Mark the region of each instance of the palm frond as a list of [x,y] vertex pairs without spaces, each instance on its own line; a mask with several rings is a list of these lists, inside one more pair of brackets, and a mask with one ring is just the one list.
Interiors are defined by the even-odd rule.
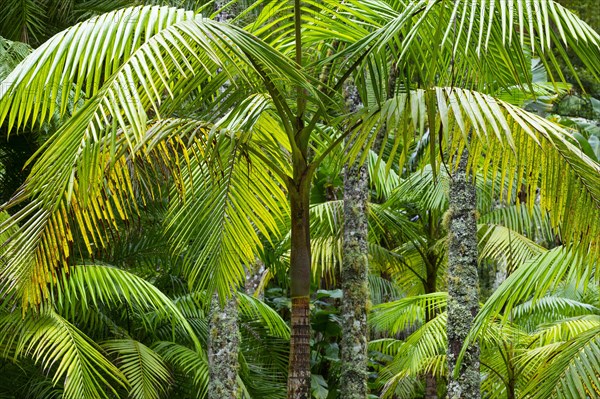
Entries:
[[238,300],[239,311],[244,317],[260,321],[262,323],[267,327],[268,333],[272,336],[288,340],[290,335],[289,327],[277,312],[260,300],[254,297],[238,292],[236,296]]
[[[46,309],[38,315],[27,314],[25,318],[19,313],[4,313],[0,319],[1,341],[0,346],[4,346],[10,350],[10,355],[17,359],[21,357],[30,357],[44,368],[45,372],[53,374],[52,380],[54,385],[62,383],[64,387],[63,397],[68,399],[87,398],[109,398],[109,392],[116,393],[116,388],[126,386],[125,376],[105,357],[102,350],[73,325],[52,310]],[[5,348],[4,356],[8,355]]]
[[557,347],[553,355],[541,367],[539,372],[531,381],[528,388],[524,394],[528,394],[535,398],[573,398],[596,397],[600,395],[600,327],[597,323],[595,328],[590,328]]
[[547,212],[543,211],[540,206],[536,204],[531,211],[525,206],[520,205],[502,206],[481,215],[478,221],[481,223],[502,225],[514,231],[524,235],[537,242],[542,241],[546,243],[552,243],[555,237]]
[[507,272],[510,274],[520,265],[538,256],[546,251],[544,248],[522,235],[503,226],[495,225],[478,225],[479,247],[479,259],[490,259],[499,262],[505,262],[507,265]]
[[415,382],[415,378],[427,372],[437,376],[446,376],[446,326],[447,312],[442,312],[413,332],[404,343],[398,346],[394,358],[380,373],[379,382],[384,383],[383,398],[392,397],[399,384],[403,385],[408,381]]
[[117,359],[116,361],[125,376],[130,387],[129,392],[130,397],[136,399],[158,399],[162,397],[167,390],[172,377],[160,356],[151,349],[136,340],[130,339],[124,339],[122,340],[113,340],[107,341],[102,344],[109,354],[116,355]]
[[503,282],[484,304],[475,318],[472,329],[467,338],[470,342],[489,326],[491,321],[497,318],[505,321],[519,302],[533,299],[533,305],[548,292],[557,287],[564,279],[580,281],[586,281],[590,276],[594,267],[594,263],[590,263],[588,259],[582,260],[576,252],[570,251],[562,247],[557,247],[542,254],[521,266]]
[[[596,239],[600,230],[600,174],[600,166],[569,142],[570,132],[540,117],[489,96],[469,90],[448,87],[429,90],[417,90],[402,94],[386,102],[383,107],[374,109],[369,116],[364,115],[365,125],[355,132],[356,144],[348,156],[355,159],[358,149],[368,139],[371,128],[385,120],[388,126],[402,125],[407,127],[393,141],[409,142],[422,131],[431,108],[435,108],[435,130],[441,132],[442,149],[449,154],[448,167],[453,168],[459,154],[463,151],[468,133],[472,132],[469,148],[470,159],[468,169],[472,175],[481,170],[485,180],[489,175],[492,183],[491,195],[498,189],[502,201],[511,202],[514,182],[522,182],[528,193],[525,205],[531,213],[536,203],[536,188],[540,187],[540,205],[543,212],[548,212],[551,225],[558,230],[559,224],[561,237],[566,244],[576,246],[583,252],[591,251],[590,255],[595,258],[600,252]],[[438,150],[436,146],[431,156],[438,157]],[[500,184],[494,188],[494,183],[499,176]]]
[[147,329],[152,331],[152,325],[161,320],[167,320],[186,331],[190,339],[200,348],[200,344],[192,328],[180,310],[172,300],[151,284],[143,279],[127,271],[106,265],[95,264],[74,266],[70,268],[68,273],[64,272],[55,289],[55,303],[62,313],[75,318],[75,312],[83,311],[87,312],[92,306],[97,307],[101,305],[116,307],[124,305],[137,307],[146,311],[154,310],[159,318],[144,321],[150,324]]
[[222,297],[229,296],[232,287],[239,285],[245,277],[244,264],[252,264],[262,246],[261,235],[269,240],[279,235],[279,226],[288,209],[280,204],[287,204],[282,181],[272,174],[260,159],[249,158],[248,154],[231,142],[226,142],[222,145],[218,159],[222,166],[215,176],[206,163],[195,158],[191,159],[188,167],[184,168],[183,184],[191,194],[189,198],[180,202],[174,200],[167,216],[170,239],[176,252],[184,255],[184,268],[189,281],[192,285],[218,291]]
[[[205,397],[207,393],[209,374],[207,357],[204,352],[199,353],[189,348],[173,342],[157,342],[152,348],[163,357],[164,361],[173,366],[182,373],[181,377],[185,380],[190,380],[194,389],[192,392],[193,397],[200,399]],[[183,384],[182,380],[179,384]]]
[[407,329],[418,327],[426,322],[427,315],[433,315],[442,312],[446,305],[447,293],[442,292],[427,294],[407,297],[396,301],[385,303],[375,306],[370,317],[369,322],[373,328],[379,331],[384,331],[391,334],[395,334],[403,331]]

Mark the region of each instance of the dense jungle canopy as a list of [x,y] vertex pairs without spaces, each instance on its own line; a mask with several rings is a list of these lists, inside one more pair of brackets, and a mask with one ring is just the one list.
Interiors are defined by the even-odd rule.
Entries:
[[0,0],[0,398],[267,399],[476,398],[600,398],[600,97],[600,3],[596,0],[163,0]]

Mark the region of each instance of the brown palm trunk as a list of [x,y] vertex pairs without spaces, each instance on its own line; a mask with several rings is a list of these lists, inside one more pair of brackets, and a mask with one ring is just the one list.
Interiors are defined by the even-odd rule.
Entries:
[[478,288],[477,257],[476,194],[474,185],[467,176],[467,163],[468,153],[465,149],[450,183],[449,236],[448,267],[448,314],[447,325],[448,347],[448,371],[449,375],[448,394],[448,399],[480,399],[479,346],[475,343],[469,346],[463,359],[457,377],[454,376],[457,359],[479,308],[478,299]]
[[[425,285],[425,293],[428,294],[437,292],[437,280],[438,260],[435,255],[430,255],[427,264],[427,273]],[[425,374],[425,392],[424,399],[438,399],[437,390],[437,380],[433,373],[429,372]],[[437,314],[436,309],[427,309],[426,322],[433,320]],[[430,219],[430,225],[432,222]]]
[[290,279],[292,304],[290,352],[289,358],[288,381],[288,399],[310,399],[311,395],[310,390],[310,317],[309,317],[311,269],[310,235],[309,230],[309,200],[310,182],[300,178],[298,184],[290,184],[290,193],[291,219],[292,226],[291,233]]

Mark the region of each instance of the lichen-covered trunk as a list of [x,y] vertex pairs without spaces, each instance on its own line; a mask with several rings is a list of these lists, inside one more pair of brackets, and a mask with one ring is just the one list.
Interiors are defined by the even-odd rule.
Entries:
[[213,18],[219,22],[229,22],[235,18],[238,15],[239,11],[238,9],[239,5],[237,2],[230,5],[229,7],[225,8],[230,2],[230,0],[215,0],[213,7],[214,11],[219,11],[217,15]]
[[448,347],[447,355],[448,363],[448,399],[476,399],[480,398],[479,346],[475,343],[469,346],[464,357],[457,377],[454,378],[456,362],[478,309],[477,240],[476,211],[476,195],[474,183],[467,176],[467,152],[465,149],[450,183],[449,200],[450,200],[449,219],[448,280],[448,314],[447,325]]
[[[341,309],[342,324],[341,357],[340,397],[347,399],[365,399],[368,393],[367,382],[367,353],[368,331],[367,325],[368,275],[367,239],[368,229],[368,199],[369,195],[368,172],[367,166],[354,163],[346,166],[344,177],[344,222],[342,262],[342,283],[343,297]],[[354,112],[360,107],[361,103],[356,87],[351,83],[347,83],[344,89],[344,95],[349,112]]]
[[261,260],[257,258],[253,264],[249,265],[245,268],[246,280],[245,278],[244,290],[247,295],[254,296],[262,300],[265,294],[262,291],[258,292],[263,274],[265,271],[265,265]]
[[237,373],[239,368],[238,356],[239,350],[240,335],[237,322],[238,316],[238,308],[236,296],[232,295],[222,306],[216,294],[211,301],[208,344],[209,378],[208,395],[208,399],[234,399],[238,397]]
[[292,303],[290,349],[288,373],[288,399],[310,399],[311,395],[310,388],[311,384],[310,365],[310,319],[309,315],[310,307],[311,256],[310,249],[309,214],[309,182],[299,179],[299,183],[293,185],[290,189],[291,227],[290,280]]

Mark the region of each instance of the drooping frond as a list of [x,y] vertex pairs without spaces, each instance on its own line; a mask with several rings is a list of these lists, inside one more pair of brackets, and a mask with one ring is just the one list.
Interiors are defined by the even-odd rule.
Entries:
[[524,394],[529,394],[533,398],[580,398],[600,396],[600,324],[597,323],[595,327],[582,332],[554,349],[551,357],[541,366],[539,373],[531,380],[528,388]]
[[121,340],[111,340],[102,344],[109,354],[116,356],[116,363],[127,379],[129,386],[129,394],[132,399],[160,399],[167,390],[172,377],[169,371],[160,356],[154,351],[138,341],[131,339],[123,339]]
[[162,356],[165,361],[181,373],[181,377],[185,380],[189,380],[193,389],[190,390],[189,394],[198,399],[204,398],[207,392],[209,375],[208,362],[205,352],[199,353],[187,347],[171,342],[163,341],[165,342],[159,342],[153,346],[153,349]]
[[445,309],[447,297],[447,293],[443,292],[408,297],[395,301],[385,303],[375,306],[369,320],[372,327],[379,331],[384,331],[393,334],[403,331],[407,329],[417,327],[425,323],[427,316],[437,314],[441,312]]
[[219,167],[213,167],[200,159],[192,158],[184,169],[183,185],[190,194],[184,201],[173,201],[167,217],[170,239],[176,252],[183,255],[185,273],[192,285],[218,291],[222,298],[230,295],[231,288],[239,285],[245,277],[243,265],[252,264],[262,246],[261,235],[269,240],[279,234],[279,226],[287,211],[287,207],[280,205],[287,203],[281,179],[273,175],[260,159],[250,156],[234,142],[225,139],[211,161]]
[[67,399],[96,398],[110,398],[109,392],[116,393],[116,388],[126,386],[126,378],[115,366],[106,359],[101,349],[73,325],[50,309],[45,309],[40,314],[34,315],[27,313],[24,319],[20,312],[8,313],[3,313],[0,319],[1,340],[0,345],[5,348],[4,357],[10,356],[16,359],[23,357],[30,357],[46,371],[53,374],[52,380],[54,385],[61,384],[65,387],[63,397]]
[[[313,276],[319,276],[330,275],[341,264],[342,254],[343,218],[343,199],[315,204],[311,206],[310,214],[311,218],[311,254],[313,261]],[[418,227],[411,223],[403,213],[392,209],[388,206],[375,203],[369,203],[368,211],[369,215],[368,223],[369,227],[369,254],[373,260],[383,266],[388,262],[398,262],[399,256],[391,251],[385,248],[382,242],[391,237],[397,240],[409,240],[418,238]]]
[[520,233],[537,242],[542,241],[550,243],[556,238],[546,212],[542,210],[540,206],[535,204],[532,211],[528,210],[526,206],[518,205],[504,206],[498,207],[487,213],[481,215],[478,221],[482,223],[501,225],[507,228]]
[[[549,77],[551,81],[564,81],[557,65],[560,59],[573,69],[566,52],[567,47],[573,51],[594,76],[600,77],[600,70],[597,61],[600,57],[600,35],[570,11],[553,0],[478,1],[462,0],[449,2],[424,0],[405,2],[380,0],[370,1],[367,8],[361,0],[351,0],[339,11],[342,15],[339,19],[355,29],[341,29],[335,39],[351,44],[345,51],[348,58],[358,57],[366,52],[378,53],[385,50],[392,52],[398,61],[400,70],[406,70],[428,86],[456,82],[468,82],[475,88],[511,86],[516,82],[522,87],[527,86],[531,78],[526,54],[532,54],[540,58],[545,66],[553,68]],[[486,76],[486,79],[474,79],[474,68],[478,71],[478,76]],[[366,36],[364,27],[373,27]]]
[[546,250],[526,237],[503,226],[495,225],[478,225],[479,247],[479,258],[494,260],[498,262],[505,262],[507,266],[507,272],[510,274],[520,265],[528,261],[545,252]]
[[[372,110],[370,116],[364,114],[365,125],[353,135],[358,142],[349,154],[349,158],[355,158],[361,145],[368,139],[370,130],[384,121],[390,126],[406,126],[394,137],[394,142],[408,142],[419,136],[426,124],[435,125],[433,130],[439,132],[442,150],[447,155],[446,166],[451,169],[465,147],[466,137],[471,134],[469,149],[470,159],[468,169],[473,175],[480,169],[485,180],[489,177],[492,184],[491,193],[499,192],[501,201],[512,202],[515,184],[520,184],[527,193],[524,205],[531,213],[536,203],[536,189],[540,188],[540,206],[543,212],[548,212],[551,224],[556,230],[560,225],[560,235],[564,243],[575,246],[582,252],[590,251],[592,258],[600,257],[600,247],[597,240],[600,230],[600,166],[589,158],[579,149],[569,142],[570,133],[561,127],[533,114],[504,102],[474,91],[447,87],[428,90],[417,90],[397,96],[385,103],[383,107]],[[440,149],[436,143],[430,154],[433,160],[438,157]]]

